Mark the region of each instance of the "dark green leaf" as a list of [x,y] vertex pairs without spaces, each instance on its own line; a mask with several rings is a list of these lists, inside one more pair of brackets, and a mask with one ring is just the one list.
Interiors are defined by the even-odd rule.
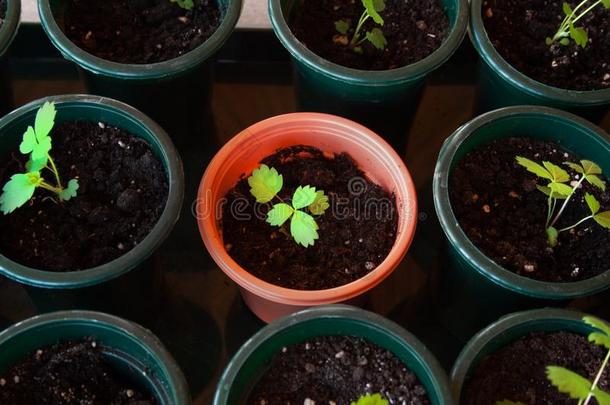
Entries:
[[348,31],[350,27],[350,24],[345,20],[337,20],[339,21],[335,21],[335,28],[339,33],[344,35],[347,34]]
[[373,28],[372,30],[367,32],[366,35],[366,39],[376,48],[380,50],[386,49],[385,48],[387,44],[387,41],[382,31],[378,28]]

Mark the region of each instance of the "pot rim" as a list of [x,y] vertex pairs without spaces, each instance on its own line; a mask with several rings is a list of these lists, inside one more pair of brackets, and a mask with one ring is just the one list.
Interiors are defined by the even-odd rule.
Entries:
[[436,382],[438,386],[438,394],[445,405],[453,404],[448,379],[445,372],[438,361],[429,349],[414,335],[394,322],[378,314],[347,305],[329,305],[309,308],[279,319],[265,326],[243,344],[229,362],[220,379],[213,400],[214,405],[227,405],[228,390],[221,390],[221,387],[230,387],[244,364],[248,359],[258,348],[264,342],[275,338],[275,336],[302,323],[321,318],[346,319],[356,320],[360,322],[385,333],[402,342],[404,346],[409,346],[417,356],[421,364],[425,366],[426,371]]
[[168,78],[192,70],[211,57],[214,53],[220,49],[232,33],[241,13],[242,5],[242,0],[230,0],[221,23],[214,33],[202,44],[188,53],[166,61],[148,64],[125,64],[106,60],[89,53],[75,45],[61,30],[54,17],[50,4],[50,0],[38,0],[38,8],[43,28],[53,44],[58,48],[65,58],[74,62],[83,68],[97,75],[119,79],[143,80]]
[[448,191],[449,185],[449,174],[455,154],[464,141],[476,130],[498,119],[514,116],[528,116],[545,115],[559,117],[590,132],[592,137],[602,144],[610,143],[610,136],[601,129],[580,117],[564,111],[552,108],[540,106],[515,106],[503,108],[486,113],[475,118],[458,128],[444,143],[439,154],[433,178],[433,192],[435,209],[443,230],[451,245],[460,247],[460,254],[467,260],[472,263],[480,274],[494,283],[517,293],[537,298],[559,300],[568,299],[596,293],[610,287],[610,269],[596,276],[581,281],[560,283],[540,281],[516,274],[500,266],[478,249],[462,229],[452,210]]
[[582,317],[587,314],[573,310],[550,308],[544,308],[518,312],[506,315],[484,328],[471,338],[461,351],[452,368],[450,378],[452,391],[456,400],[459,404],[462,388],[468,373],[482,349],[498,337],[517,326],[527,324],[535,324],[546,321],[553,321],[562,320],[582,324]]
[[293,35],[289,26],[284,17],[281,6],[282,0],[270,0],[268,6],[273,30],[280,41],[294,58],[316,72],[332,79],[355,85],[372,86],[388,86],[407,82],[424,76],[448,60],[461,44],[466,32],[469,17],[468,0],[453,0],[457,6],[456,20],[447,36],[439,48],[422,60],[399,68],[380,71],[373,71],[350,68],[325,60],[311,51]]
[[0,128],[20,116],[36,109],[45,102],[54,102],[58,105],[66,104],[87,105],[92,109],[102,108],[122,116],[127,119],[140,123],[155,139],[161,152],[160,159],[165,165],[168,182],[168,194],[166,203],[161,215],[149,234],[135,247],[121,256],[111,261],[89,269],[66,272],[58,272],[35,269],[18,263],[0,253],[0,274],[21,283],[41,288],[64,289],[72,289],[90,286],[104,282],[117,277],[129,271],[139,263],[148,257],[168,236],[179,218],[184,194],[184,175],[181,159],[171,140],[165,131],[151,119],[136,109],[118,101],[103,97],[88,95],[62,95],[43,98],[29,103],[10,113],[0,120]]
[[[73,322],[92,323],[105,326],[111,329],[118,329],[117,333],[128,335],[131,339],[139,341],[147,350],[152,357],[158,360],[176,393],[176,397],[179,401],[178,404],[185,405],[190,403],[190,392],[184,375],[173,357],[156,335],[149,330],[134,322],[112,315],[101,312],[82,310],[65,310],[37,315],[18,322],[0,332],[0,348],[6,341],[18,338],[19,334],[26,333],[31,329],[44,328],[48,325],[67,322]],[[151,378],[146,374],[147,379]]]
[[[308,126],[316,124],[318,129],[324,126],[325,122],[332,121],[373,140],[397,169],[407,190],[404,200],[409,202],[407,208],[399,211],[399,231],[394,245],[383,262],[372,271],[363,277],[350,283],[338,287],[321,290],[298,290],[281,287],[259,279],[243,268],[227,253],[225,247],[210,235],[214,235],[215,216],[210,215],[203,219],[199,218],[197,220],[201,236],[208,251],[220,269],[241,287],[258,296],[277,303],[300,306],[308,306],[330,304],[350,299],[367,291],[383,281],[398,265],[404,257],[413,239],[417,222],[417,196],[413,181],[403,161],[388,143],[375,133],[361,125],[347,119],[323,113],[291,113],[273,117],[259,122],[242,131],[223,146],[209,164],[202,178],[198,192],[198,201],[209,202],[206,196],[206,190],[211,190],[216,175],[222,165],[235,149],[239,149],[241,144],[248,141],[254,133],[260,133],[279,122],[307,122]],[[400,233],[400,225],[404,221],[404,230]],[[217,203],[213,200],[212,206]]]
[[0,57],[2,57],[7,50],[17,34],[20,23],[21,4],[20,0],[8,0],[5,18],[2,25],[0,28]]
[[601,105],[610,103],[610,88],[596,90],[582,91],[563,89],[545,84],[531,78],[520,72],[506,61],[494,47],[485,30],[481,9],[483,0],[470,0],[470,25],[469,34],[472,42],[480,56],[485,62],[490,67],[505,80],[521,91],[542,100],[553,100],[568,105],[584,105],[588,106]]

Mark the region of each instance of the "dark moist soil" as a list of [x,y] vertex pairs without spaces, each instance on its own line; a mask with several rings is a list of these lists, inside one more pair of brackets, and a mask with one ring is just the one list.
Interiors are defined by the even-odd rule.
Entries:
[[392,404],[430,404],[426,391],[417,378],[394,354],[373,344],[356,337],[326,336],[283,348],[271,362],[267,371],[256,385],[246,402],[251,405],[268,404],[266,405],[304,404],[306,399],[313,400],[317,404],[349,405],[365,394],[379,393]]
[[[540,332],[532,333],[516,341],[481,360],[463,391],[461,404],[474,405],[490,405],[502,400],[519,401],[528,405],[575,405],[577,401],[569,398],[566,394],[561,394],[546,378],[546,367],[552,365],[567,368],[593,381],[603,361],[606,351],[602,348],[589,343],[586,336],[563,332]],[[610,373],[606,367],[598,387],[608,392],[610,388]],[[597,404],[596,400],[592,399],[590,404]]]
[[[494,46],[506,61],[522,73],[540,82],[559,88],[577,90],[592,90],[610,88],[610,11],[601,5],[581,19],[576,25],[586,29],[590,40],[585,49],[578,46],[573,41],[567,46],[556,44],[549,46],[545,44],[545,39],[555,34],[565,16],[562,10],[563,0],[489,0],[483,3],[482,12],[485,28]],[[567,1],[574,8],[580,1]]]
[[146,64],[162,62],[182,55],[196,48],[207,40],[216,30],[220,24],[220,11],[215,0],[194,0],[195,6],[189,12],[169,0],[72,0],[66,10],[63,29],[70,40],[82,49],[105,60],[129,64]]
[[362,54],[357,53],[347,45],[335,43],[338,33],[335,27],[335,22],[341,20],[350,21],[349,40],[353,37],[354,30],[364,9],[360,0],[318,0],[312,1],[302,0],[298,8],[291,17],[290,27],[297,39],[318,56],[335,63],[352,68],[367,70],[387,70],[405,66],[423,59],[439,48],[449,31],[449,20],[439,0],[412,0],[408,4],[403,0],[386,0],[386,9],[379,14],[384,20],[384,25],[380,27],[370,19],[364,25],[361,38],[368,31],[376,27],[381,29],[389,45],[381,52],[366,40],[362,45]]
[[[342,153],[332,157],[325,156],[320,150],[305,145],[282,149],[260,162],[276,169],[283,177],[283,187],[279,194],[284,201],[290,201],[296,188],[300,186],[309,185],[325,192],[329,197],[330,206],[322,216],[316,216],[319,238],[314,245],[307,248],[297,244],[289,233],[289,221],[287,230],[269,225],[265,220],[271,204],[257,204],[251,193],[246,174],[227,195],[227,202],[223,207],[222,225],[225,247],[234,260],[241,266],[257,277],[275,285],[298,290],[321,290],[340,286],[359,279],[373,270],[386,258],[395,241],[398,219],[395,196],[368,180],[349,155]],[[232,207],[239,207],[237,215],[232,214]],[[251,218],[244,218],[244,213]]]
[[[577,173],[562,163],[568,161],[577,162],[582,158],[574,156],[553,143],[534,140],[530,138],[507,138],[490,143],[475,150],[461,160],[451,174],[449,191],[452,208],[460,225],[472,242],[488,256],[503,267],[521,275],[539,280],[555,282],[570,282],[589,278],[608,270],[608,258],[610,254],[610,232],[592,220],[585,222],[573,230],[560,233],[558,246],[551,248],[548,244],[545,228],[547,209],[547,197],[536,188],[537,177],[516,163],[515,157],[519,155],[538,162],[549,161],[564,168],[574,180]],[[572,198],[556,225],[557,230],[571,225],[591,214],[584,200],[585,192],[593,194],[601,204],[601,211],[610,210],[610,191],[603,192],[585,181]]]
[[[119,129],[96,123],[82,122],[70,122],[57,125],[52,131],[53,145],[51,152],[64,184],[71,178],[77,178],[79,182],[78,195],[67,202],[57,203],[54,194],[38,188],[30,202],[8,215],[0,215],[0,252],[14,261],[35,268],[56,271],[71,271],[89,268],[106,263],[128,252],[146,237],[157,222],[165,206],[168,190],[166,174],[162,164],[145,141]],[[0,160],[0,179],[4,185],[14,173],[24,172],[27,158],[16,151]],[[54,185],[53,174],[45,169],[41,175]]]
[[154,405],[157,401],[148,393],[141,392],[136,387],[121,378],[103,356],[103,348],[94,340],[88,339],[81,342],[67,342],[39,349],[11,367],[9,371],[0,377],[0,403],[15,405],[31,405],[35,404],[58,405],[80,404],[99,405]]

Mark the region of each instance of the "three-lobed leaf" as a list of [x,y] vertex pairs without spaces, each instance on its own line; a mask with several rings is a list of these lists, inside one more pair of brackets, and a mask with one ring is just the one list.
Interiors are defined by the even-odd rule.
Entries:
[[311,213],[315,215],[321,215],[330,207],[328,195],[327,197],[321,189],[316,192],[316,197],[314,201],[308,208]]
[[339,21],[335,21],[335,29],[341,34],[346,35],[350,27],[350,24],[345,20],[337,20]]
[[384,50],[387,45],[387,41],[382,31],[378,28],[374,28],[370,31],[366,32],[366,39],[376,48],[380,50]]
[[279,174],[275,168],[270,168],[263,163],[259,168],[255,169],[252,174],[248,179],[248,183],[250,187],[250,191],[258,203],[266,203],[272,200],[282,188],[283,184],[283,177]]
[[312,246],[319,237],[317,232],[318,226],[313,217],[302,211],[296,210],[292,216],[290,230],[293,237],[297,243],[305,247]]
[[31,199],[37,187],[41,182],[42,180],[39,172],[30,172],[12,175],[10,180],[3,186],[3,193],[0,197],[0,208],[5,215],[10,213],[24,204]]
[[387,405],[389,404],[388,400],[384,399],[379,393],[374,393],[376,394],[370,394],[364,395],[359,398],[357,402],[351,402],[351,405]]

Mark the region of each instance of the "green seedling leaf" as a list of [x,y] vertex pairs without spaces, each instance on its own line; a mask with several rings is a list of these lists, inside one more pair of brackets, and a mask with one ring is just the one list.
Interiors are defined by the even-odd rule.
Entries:
[[308,208],[311,213],[315,215],[321,215],[330,207],[328,195],[327,197],[321,189],[316,192],[316,197],[314,201]]
[[554,180],[552,175],[546,168],[531,160],[517,155],[516,159],[517,163],[525,168],[530,172],[536,175],[536,176],[550,180]]
[[569,38],[563,38],[560,40],[560,44],[564,46],[566,46],[570,44],[570,42]]
[[194,6],[193,0],[171,0],[169,1],[177,3],[181,8],[188,10],[191,10]]
[[610,336],[599,332],[594,332],[590,334],[589,333],[588,340],[599,346],[602,346],[609,350],[610,350]]
[[40,171],[47,166],[48,158],[47,159],[46,155],[44,159],[34,160],[31,159],[26,162],[26,170],[29,172]]
[[589,175],[590,174],[602,174],[602,169],[595,163],[591,161],[587,160],[581,160],[581,163],[585,174]]
[[374,393],[376,394],[368,394],[360,397],[357,402],[351,402],[351,405],[387,405],[389,404],[388,400],[384,399],[379,393]]
[[508,400],[501,400],[503,401],[499,401],[494,405],[526,405],[521,402],[516,402]]
[[596,187],[597,187],[603,191],[607,190],[606,189],[606,186],[604,182],[598,176],[593,174],[588,174],[590,175],[586,175],[586,180],[591,184]]
[[610,229],[610,211],[606,211],[597,214],[593,216],[593,219],[600,225],[605,228]]
[[565,15],[568,16],[573,13],[571,6],[566,2],[564,2],[562,8]]
[[569,33],[571,38],[575,41],[575,43],[583,48],[585,48],[588,42],[588,36],[586,30],[580,27],[575,27],[573,23],[570,23]]
[[346,35],[350,27],[350,23],[345,20],[337,20],[339,21],[335,21],[335,29],[341,34]]
[[551,175],[554,182],[562,183],[570,180],[570,176],[565,170],[558,166],[548,161],[544,161],[543,164],[544,166]]
[[601,390],[597,388],[596,387],[593,391],[593,395],[597,400],[599,404],[600,405],[610,405],[610,394]]
[[316,197],[316,189],[308,185],[304,186],[305,187],[299,186],[295,191],[292,200],[292,205],[294,209],[299,209],[304,208],[310,205],[315,201]]
[[366,9],[366,13],[373,18],[374,22],[380,25],[384,25],[384,20],[378,13],[378,11],[383,11],[385,8],[385,4],[383,0],[362,0],[363,5]]
[[571,162],[565,162],[565,164],[578,173],[583,174],[584,172],[584,168],[579,164]]
[[605,8],[610,9],[610,0],[602,0],[602,3]]
[[71,179],[68,183],[66,188],[62,190],[59,194],[60,199],[63,201],[67,201],[76,196],[77,195],[77,191],[79,188],[79,184],[77,179]]
[[558,231],[556,228],[552,227],[548,227],[546,230],[548,240],[551,247],[555,247],[557,245],[558,241]]
[[548,366],[546,369],[547,379],[561,392],[567,394],[572,398],[578,400],[585,400],[589,394],[590,389],[592,385],[590,381],[576,373],[573,372],[562,367],[554,366]]
[[34,129],[30,125],[24,134],[20,147],[21,154],[27,154],[31,153],[31,159],[34,161],[41,161],[48,158],[48,154],[52,147],[51,137],[49,135],[54,125],[56,111],[53,103],[45,102],[39,109],[36,115]]
[[37,139],[39,143],[44,139],[48,137],[54,125],[56,114],[56,110],[54,104],[46,101],[38,111],[35,118],[35,130]]
[[275,204],[272,209],[268,212],[266,221],[273,226],[282,226],[290,217],[294,213],[294,209],[290,205],[283,203]]
[[566,196],[553,192],[549,187],[538,185],[536,185],[537,189],[542,192],[546,195],[551,197],[551,198],[559,200],[568,198]]
[[317,234],[318,226],[313,217],[301,211],[296,210],[292,217],[290,230],[293,237],[297,243],[305,247],[312,246],[319,237],[318,232]]
[[266,203],[272,200],[282,188],[283,184],[283,177],[274,168],[270,168],[263,163],[259,168],[255,169],[252,174],[248,179],[248,183],[251,188],[250,191],[258,203]]
[[10,213],[23,205],[32,198],[36,188],[42,181],[39,172],[28,172],[30,173],[18,174],[13,175],[9,181],[4,185],[2,195],[0,195],[0,208],[5,215]]
[[603,332],[607,335],[610,336],[610,324],[598,318],[591,316],[586,316],[582,318],[583,322]]
[[387,44],[387,41],[382,31],[378,28],[373,28],[372,30],[367,32],[366,35],[366,39],[376,48],[380,50],[386,49],[385,48]]
[[574,192],[574,189],[562,183],[558,183],[552,182],[548,184],[548,186],[552,192],[563,196],[568,197]]
[[600,204],[596,198],[592,195],[586,192],[585,196],[585,200],[592,214],[593,215],[594,215],[598,212],[600,208]]
[[548,37],[546,37],[545,41],[546,45],[550,45],[549,46],[554,42],[552,38]]

